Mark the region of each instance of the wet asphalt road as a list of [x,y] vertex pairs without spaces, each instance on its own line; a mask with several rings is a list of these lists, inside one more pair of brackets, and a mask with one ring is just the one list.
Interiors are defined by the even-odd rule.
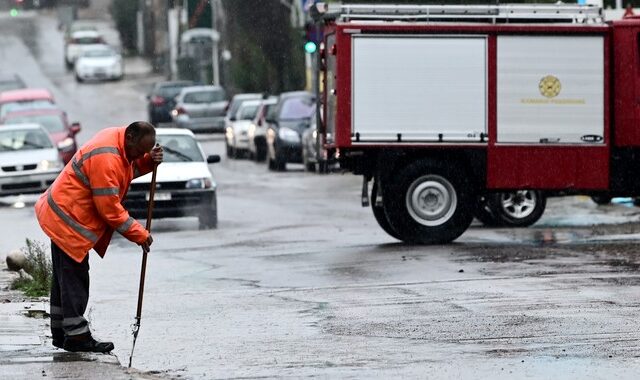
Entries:
[[[359,206],[360,178],[348,174],[310,175],[294,164],[287,173],[269,173],[263,165],[223,158],[223,162],[212,166],[219,188],[219,229],[199,232],[195,218],[153,221],[155,242],[149,259],[143,318],[133,366],[176,378],[335,377],[348,378],[560,378],[565,379],[604,378],[635,379],[640,371],[638,307],[640,303],[640,279],[638,250],[640,210],[630,205],[598,206],[581,197],[550,200],[543,220],[530,229],[488,229],[476,224],[453,245],[424,247],[403,245],[386,235],[377,225],[370,211]],[[71,118],[82,122],[81,142],[101,128],[145,118],[145,90],[156,78],[133,76],[121,82],[77,85],[62,63],[62,41],[52,13],[10,21],[0,17],[0,71],[19,72],[30,86],[50,87]],[[139,248],[118,237],[104,260],[91,256],[92,293],[88,315],[97,336],[114,340],[118,358],[126,364],[131,347],[131,325],[135,312],[140,261]],[[0,241],[0,255],[23,245],[25,236],[46,240],[37,226],[30,203],[34,197],[26,197],[27,208],[15,208],[10,198],[0,210],[0,227],[7,232]],[[204,135],[200,137],[207,155],[224,153],[220,135]]]

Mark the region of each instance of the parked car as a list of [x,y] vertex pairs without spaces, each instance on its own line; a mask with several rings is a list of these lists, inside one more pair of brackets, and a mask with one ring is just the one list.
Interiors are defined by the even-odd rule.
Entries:
[[310,125],[311,119],[314,115],[315,99],[311,93],[302,91],[282,93],[279,97],[278,104],[274,113],[267,119],[268,125],[266,133],[268,166],[269,170],[275,170],[282,171],[286,170],[286,164],[290,162],[298,163],[302,163],[302,148],[301,135]]
[[193,81],[170,81],[166,82],[157,82],[147,97],[148,103],[148,119],[153,125],[163,122],[172,122],[171,112],[175,105],[175,98],[183,88],[194,85]]
[[83,82],[86,80],[121,80],[124,74],[124,69],[122,56],[109,46],[105,45],[92,45],[82,51],[77,59],[74,67],[76,82]]
[[302,133],[302,139],[302,157],[304,166],[306,171],[316,172],[316,168],[319,173],[328,173],[330,166],[334,165],[336,161],[334,155],[324,147],[323,137],[317,127],[317,119],[315,113],[311,118],[310,127]]
[[4,124],[8,125],[29,123],[42,125],[48,132],[59,152],[62,159],[65,164],[70,161],[77,150],[77,145],[76,136],[82,128],[78,122],[69,123],[68,118],[66,113],[58,108],[43,108],[41,109],[34,109],[11,112],[7,114],[0,120],[0,124]]
[[77,59],[85,50],[90,49],[98,45],[104,45],[105,43],[101,34],[95,30],[80,30],[72,33],[68,42],[65,47],[65,64],[68,69],[72,69],[74,66]]
[[[156,141],[164,147],[164,160],[157,173],[157,189],[154,200],[154,218],[197,216],[199,220],[199,225],[201,229],[217,227],[217,186],[207,164],[220,162],[220,157],[216,155],[205,157],[203,150],[192,132],[184,129],[170,128],[156,129]],[[151,173],[133,180],[124,202],[125,207],[134,218],[146,218],[151,177]]]
[[0,196],[43,192],[56,178],[62,169],[63,164],[55,147],[48,133],[42,126],[35,124],[23,124],[19,125],[8,125],[0,126]]
[[242,102],[249,100],[257,100],[262,98],[264,96],[262,94],[254,93],[243,93],[241,94],[237,94],[232,97],[227,107],[224,123],[225,131],[232,126],[235,121],[236,116],[239,108]]
[[221,86],[191,86],[182,89],[176,99],[176,103],[171,113],[173,121],[178,127],[200,132],[223,132],[225,114],[228,103],[225,91]]
[[249,150],[249,141],[248,132],[254,120],[262,102],[261,100],[249,100],[243,102],[236,113],[235,120],[230,127],[227,127],[225,132],[226,144],[226,151],[227,157],[239,158],[247,154]]
[[18,110],[42,108],[52,108],[56,104],[53,96],[47,89],[33,89],[27,88],[1,92],[0,95],[0,119],[9,112],[14,112]]
[[70,24],[66,29],[65,27],[64,37],[65,45],[69,43],[72,39],[72,35],[77,32],[82,31],[92,31],[97,32],[97,28],[92,21],[82,20],[76,20]]
[[8,74],[0,74],[0,93],[6,91],[25,88],[26,86],[24,82],[20,76],[16,74],[6,75]]
[[261,162],[266,160],[267,151],[266,140],[266,134],[267,124],[266,120],[269,114],[273,114],[277,104],[277,97],[271,97],[261,102],[262,103],[251,125],[250,126],[247,134],[249,142],[249,157],[257,162]]

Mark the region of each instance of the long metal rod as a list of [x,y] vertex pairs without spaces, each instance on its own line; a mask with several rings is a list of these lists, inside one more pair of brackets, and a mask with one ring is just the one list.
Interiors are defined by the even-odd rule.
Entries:
[[[131,368],[133,355],[140,326],[144,288],[146,274],[147,252],[143,249],[140,280],[136,315],[133,327],[133,344],[128,367]],[[156,185],[157,164],[154,164],[152,175],[147,213],[146,229],[150,234],[151,230],[151,224],[154,205],[154,200]]]

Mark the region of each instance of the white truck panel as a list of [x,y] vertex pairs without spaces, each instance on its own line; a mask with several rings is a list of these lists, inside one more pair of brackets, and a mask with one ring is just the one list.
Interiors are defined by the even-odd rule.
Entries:
[[353,140],[357,132],[360,141],[397,141],[397,135],[401,134],[402,141],[438,141],[440,133],[443,141],[480,141],[480,133],[486,133],[487,85],[487,50],[485,37],[415,36],[407,37],[354,35],[352,57],[352,110]]
[[497,42],[497,143],[603,143],[602,139],[604,132],[604,39],[600,36],[499,36]]

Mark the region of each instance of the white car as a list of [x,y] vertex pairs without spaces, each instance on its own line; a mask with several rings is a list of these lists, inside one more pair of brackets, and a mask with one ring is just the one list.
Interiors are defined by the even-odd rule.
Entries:
[[240,105],[231,125],[227,127],[225,131],[226,147],[227,156],[229,157],[238,158],[249,152],[249,141],[248,132],[251,127],[262,102],[262,100],[246,100]]
[[14,125],[0,125],[0,196],[34,193],[40,193],[46,190],[54,181],[62,169],[63,165],[58,150],[51,139],[47,131],[41,126],[37,124],[18,124]]
[[[217,224],[217,186],[208,165],[220,161],[220,157],[216,155],[205,157],[203,150],[191,131],[177,128],[157,128],[156,133],[156,141],[164,148],[164,162],[157,168],[156,189],[154,203],[153,218],[159,218],[193,216],[198,216],[200,229],[216,228]],[[124,206],[134,218],[146,219],[151,177],[150,173],[133,180],[124,202]]]
[[98,45],[105,45],[104,39],[100,33],[94,30],[79,30],[71,34],[70,38],[65,47],[65,63],[67,68],[69,69],[73,68],[78,57],[86,50]]
[[84,50],[75,63],[75,77],[78,82],[82,82],[86,80],[120,80],[123,76],[123,64],[121,55],[119,54],[110,47],[106,45],[95,45]]

